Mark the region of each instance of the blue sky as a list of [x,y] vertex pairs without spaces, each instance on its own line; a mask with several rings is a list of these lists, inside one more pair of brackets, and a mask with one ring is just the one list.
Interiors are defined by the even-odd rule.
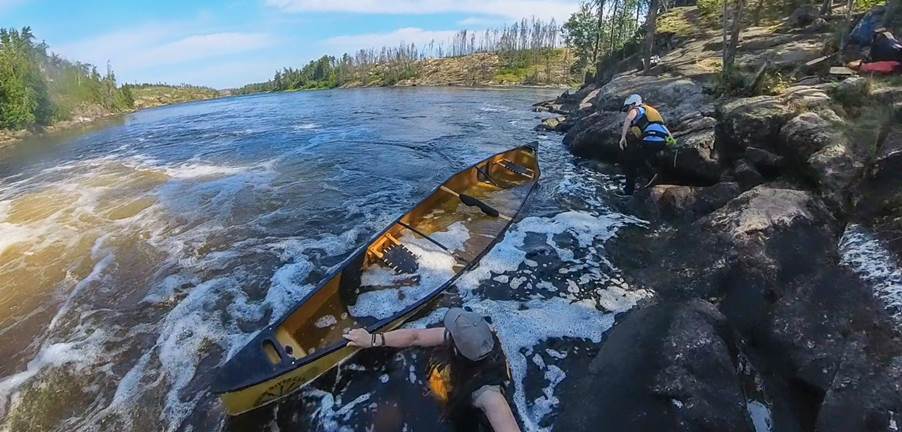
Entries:
[[494,27],[526,17],[563,20],[577,8],[578,0],[193,0],[117,0],[0,0],[0,27],[31,26],[38,39],[46,41],[53,51],[67,58],[95,64],[102,70],[108,60],[122,82],[151,82],[186,83],[226,88],[269,79],[275,70],[284,66],[299,66],[323,54],[337,55],[358,49],[398,44],[402,42],[422,44],[447,40],[459,29],[477,30]]

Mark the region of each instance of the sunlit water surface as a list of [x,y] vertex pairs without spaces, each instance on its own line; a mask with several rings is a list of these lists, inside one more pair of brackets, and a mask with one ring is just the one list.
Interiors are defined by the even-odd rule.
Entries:
[[4,155],[0,169],[0,430],[204,431],[215,430],[444,430],[439,407],[428,397],[423,378],[429,350],[367,351],[285,401],[237,418],[228,418],[209,388],[215,369],[259,330],[291,308],[327,272],[450,175],[492,154],[520,144],[539,141],[542,185],[503,240],[437,304],[410,326],[438,323],[447,305],[465,305],[491,318],[511,363],[515,391],[510,396],[525,430],[553,427],[558,405],[557,390],[584,371],[616,314],[649,293],[628,288],[606,257],[604,243],[625,226],[642,226],[644,222],[611,210],[602,197],[615,183],[591,164],[574,160],[560,146],[560,138],[531,131],[538,118],[529,105],[557,92],[537,90],[363,89],[253,96],[182,105],[140,112],[104,129],[79,136],[29,142]]

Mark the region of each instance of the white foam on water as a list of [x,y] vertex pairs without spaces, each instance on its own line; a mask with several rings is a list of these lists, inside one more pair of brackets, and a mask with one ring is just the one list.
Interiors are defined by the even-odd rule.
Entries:
[[334,315],[329,314],[321,317],[316,320],[314,324],[318,328],[327,328],[335,325],[338,321]]
[[466,242],[470,239],[470,235],[466,225],[462,222],[458,221],[450,225],[446,231],[435,232],[430,235],[433,239],[442,244],[446,247],[453,251],[458,251],[463,249]]
[[27,363],[25,370],[3,378],[0,382],[0,419],[7,414],[6,406],[10,404],[10,411],[14,408],[17,390],[24,384],[47,368],[69,365],[74,367],[78,370],[92,365],[100,355],[100,343],[105,339],[106,335],[102,330],[97,330],[89,335],[80,334],[74,341],[53,343],[48,343],[41,347],[36,356]]
[[880,299],[899,325],[902,326],[902,269],[894,256],[873,233],[860,225],[850,224],[846,229],[839,243],[839,249],[841,256],[841,263],[849,267],[865,281],[871,285],[876,297]]
[[559,403],[558,399],[554,394],[555,389],[566,377],[566,373],[561,369],[554,365],[549,365],[541,369],[545,369],[544,377],[548,383],[543,389],[542,395],[533,401],[533,409],[532,416],[536,419],[542,419],[555,410]]
[[512,108],[503,105],[495,104],[485,103],[480,106],[480,111],[485,112],[511,112]]
[[237,167],[221,165],[215,165],[199,163],[188,163],[178,165],[165,167],[164,170],[170,177],[177,179],[195,179],[207,177],[221,177],[235,175],[247,171],[248,167]]
[[747,403],[747,409],[756,432],[773,432],[773,422],[770,408],[765,404],[759,401],[753,400],[749,400]]
[[596,241],[605,241],[613,237],[618,230],[626,225],[640,223],[641,220],[628,216],[618,214],[598,215],[582,211],[566,211],[551,217],[527,217],[513,225],[505,235],[504,239],[482,258],[478,267],[461,277],[458,286],[468,289],[475,289],[480,281],[490,277],[492,273],[499,274],[517,270],[520,264],[526,262],[525,240],[528,233],[544,235],[547,244],[553,248],[563,261],[574,262],[574,256],[571,250],[557,245],[553,240],[553,236],[565,233],[571,234],[581,247],[589,247]]
[[567,354],[566,353],[562,353],[556,350],[551,349],[549,348],[550,349],[545,349],[545,352],[550,356],[557,359],[562,359],[566,358]]
[[[542,405],[537,410],[534,403],[528,403],[526,398],[525,383],[529,360],[537,345],[551,339],[566,338],[588,340],[597,343],[601,341],[602,335],[614,324],[614,315],[580,303],[574,303],[558,298],[525,302],[511,301],[475,300],[468,302],[465,306],[482,315],[491,317],[493,325],[510,364],[515,388],[513,399],[527,431],[538,431],[546,429],[539,426],[543,417],[549,413],[544,410],[552,403],[553,391],[559,381],[550,386],[550,391],[547,399],[542,399]],[[553,372],[551,378],[555,378]]]
[[297,304],[314,289],[315,285],[305,284],[303,282],[313,268],[313,265],[305,259],[298,257],[298,262],[286,264],[276,270],[272,278],[270,287],[266,295],[265,301],[272,309],[272,314],[271,323],[280,318]]
[[310,130],[315,129],[320,127],[317,123],[309,122],[307,123],[303,123],[293,126],[294,129],[299,130]]
[[[419,266],[417,273],[419,281],[407,286],[366,291],[359,295],[356,303],[348,308],[353,317],[371,317],[382,319],[390,317],[427,296],[455,275],[454,266],[457,260],[446,251],[418,236],[405,234],[398,239],[417,259]],[[373,266],[365,270],[361,277],[361,285],[365,287],[396,286],[399,280],[410,277],[405,275],[398,275],[384,266]],[[456,222],[445,231],[433,233],[432,237],[453,251],[459,249],[470,236],[464,224]]]
[[322,430],[340,432],[354,432],[353,426],[346,425],[357,406],[368,401],[371,396],[368,392],[359,396],[350,402],[342,405],[341,397],[336,398],[333,394],[320,390],[314,389],[310,389],[305,391],[304,395],[308,397],[316,397],[320,398],[319,406],[313,414],[313,416],[322,427]]

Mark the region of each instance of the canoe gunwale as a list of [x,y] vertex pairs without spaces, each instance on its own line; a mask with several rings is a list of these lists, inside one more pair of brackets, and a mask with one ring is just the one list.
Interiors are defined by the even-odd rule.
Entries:
[[[261,339],[273,338],[274,329],[278,328],[312,297],[342,273],[349,263],[365,255],[370,245],[388,232],[414,209],[440,191],[442,187],[460,173],[473,169],[497,156],[519,150],[529,150],[533,152],[534,157],[538,158],[538,145],[526,144],[496,153],[466,168],[456,172],[443,181],[421,200],[375,235],[322,278],[319,284],[297,303],[291,312],[285,314],[275,323],[268,326],[238,351],[244,350],[247,346]],[[464,267],[446,282],[416,302],[387,318],[380,320],[364,328],[371,333],[387,326],[400,317],[413,313],[434,300],[456,282],[464,274],[475,267],[486,254],[505,237],[507,231],[521,213],[526,203],[538,186],[541,173],[537,163],[536,175],[522,201],[515,211],[505,223],[500,233],[475,257],[464,265]],[[225,389],[216,387],[215,380],[211,390],[215,394],[223,394],[237,392],[257,385],[306,366],[347,346],[348,342],[344,339],[292,362],[289,366],[266,378]],[[228,359],[222,365],[226,364],[232,359]]]

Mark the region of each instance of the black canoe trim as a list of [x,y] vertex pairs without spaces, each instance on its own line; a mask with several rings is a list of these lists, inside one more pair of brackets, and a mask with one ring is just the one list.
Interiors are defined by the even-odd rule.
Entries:
[[[427,296],[388,318],[377,322],[365,328],[371,333],[379,330],[398,318],[406,315],[432,301],[450,287],[465,273],[475,267],[486,254],[493,249],[496,244],[504,238],[510,226],[521,212],[539,184],[539,175],[541,171],[537,164],[537,173],[526,195],[515,212],[506,223],[500,234],[458,273]],[[264,334],[271,334],[270,330],[280,326],[302,305],[346,268],[348,264],[366,252],[367,247],[399,223],[410,210],[408,210],[391,223],[382,231],[378,233],[321,279],[320,284],[305,297],[297,303],[291,312],[287,313],[275,323],[268,326],[238,351],[237,355]],[[296,361],[276,374],[253,382],[227,388],[220,388],[215,381],[211,387],[211,393],[220,394],[239,391],[257,385],[306,365],[343,348],[347,346],[347,340],[342,340],[332,345],[319,350]],[[443,185],[461,172],[475,168],[480,164],[484,163],[499,155],[517,150],[526,150],[532,152],[534,157],[538,158],[538,147],[533,145],[524,145],[496,153],[465,169],[454,173],[410,209],[415,209],[422,203],[440,190]],[[224,367],[231,359],[223,363]]]

